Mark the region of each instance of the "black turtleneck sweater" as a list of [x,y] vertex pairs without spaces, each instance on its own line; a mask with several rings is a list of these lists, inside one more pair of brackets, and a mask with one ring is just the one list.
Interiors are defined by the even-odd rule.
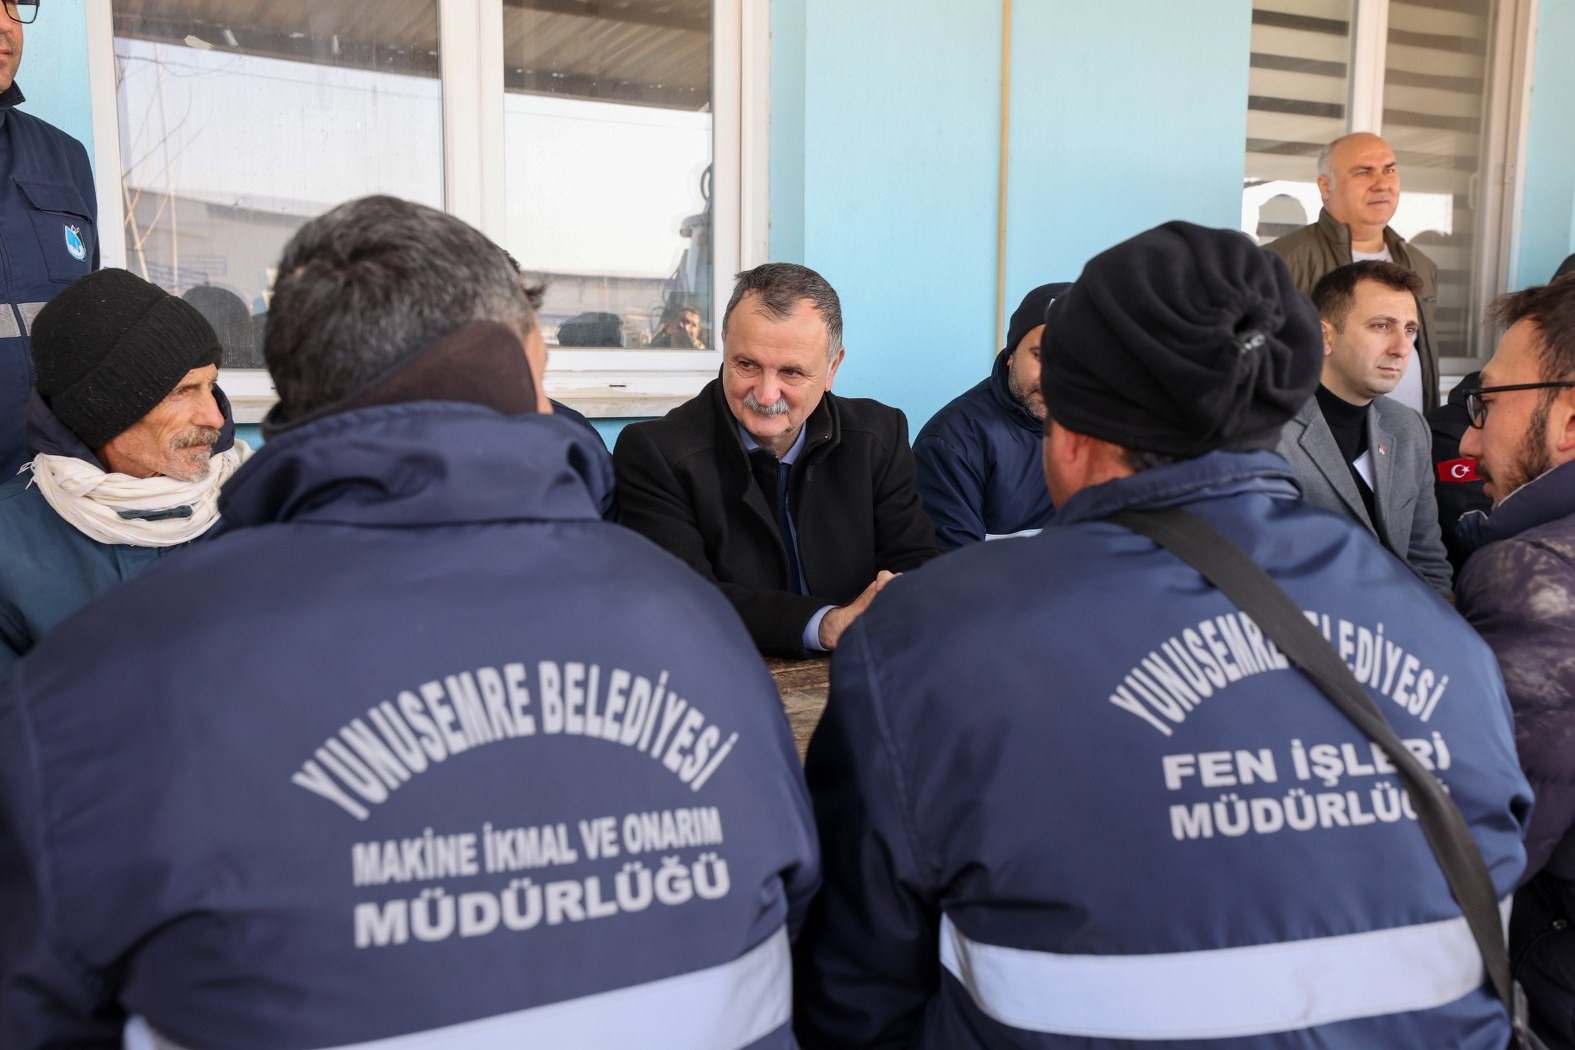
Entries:
[[1378,522],[1374,492],[1353,465],[1368,448],[1366,420],[1370,405],[1356,405],[1349,403],[1320,384],[1315,394],[1323,417],[1331,431],[1361,495],[1370,519],[1376,526]]

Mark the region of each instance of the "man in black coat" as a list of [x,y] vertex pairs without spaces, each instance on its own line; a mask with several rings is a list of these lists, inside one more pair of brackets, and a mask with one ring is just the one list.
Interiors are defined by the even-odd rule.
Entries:
[[769,263],[741,274],[723,319],[724,356],[720,376],[690,401],[659,420],[630,425],[621,432],[614,451],[622,523],[642,533],[716,583],[738,611],[757,646],[766,654],[796,656],[835,648],[842,633],[892,577],[937,555],[933,529],[914,487],[915,465],[902,412],[871,400],[834,397],[829,391],[843,356],[840,301],[824,277],[799,264]]

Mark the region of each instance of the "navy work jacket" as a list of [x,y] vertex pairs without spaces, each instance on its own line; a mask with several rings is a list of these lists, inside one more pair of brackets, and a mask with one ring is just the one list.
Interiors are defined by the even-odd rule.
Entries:
[[16,82],[0,94],[0,480],[11,476],[26,458],[25,407],[32,380],[28,333],[34,317],[47,301],[73,281],[98,267],[100,262],[95,189],[87,154],[81,143],[46,122],[14,107],[25,100]]
[[943,407],[922,429],[912,445],[917,468],[916,486],[936,531],[937,544],[945,550],[1045,526],[1055,513],[1045,481],[1042,464],[1043,422],[1012,398],[1007,382],[1007,351],[999,352],[990,376]]
[[1208,520],[1246,550],[1329,635],[1395,729],[1447,785],[1471,829],[1502,900],[1520,876],[1531,794],[1517,764],[1509,708],[1492,653],[1464,621],[1358,524],[1303,503],[1288,463],[1267,451],[1208,455],[1088,488],[1071,497],[1038,537],[969,546],[890,583],[833,655],[831,702],[811,744],[807,772],[822,840],[826,883],[798,945],[797,1022],[805,1045],[818,1047],[1045,1048],[1140,1046],[1345,1050],[1386,1046],[1503,1050],[1510,1024],[1484,978],[1481,957],[1394,771],[1338,709],[1276,651],[1244,614],[1175,555],[1103,518],[1123,508],[1182,506]]
[[43,640],[0,687],[0,1043],[13,1050],[50,1046],[117,1046],[127,1017],[174,1047],[334,1047],[631,1046],[657,1031],[672,1047],[790,1047],[787,942],[817,882],[817,853],[799,763],[776,689],[735,614],[714,587],[640,537],[596,516],[611,470],[580,427],[546,416],[507,417],[472,404],[421,402],[345,411],[275,435],[224,487],[220,527],[94,603]]

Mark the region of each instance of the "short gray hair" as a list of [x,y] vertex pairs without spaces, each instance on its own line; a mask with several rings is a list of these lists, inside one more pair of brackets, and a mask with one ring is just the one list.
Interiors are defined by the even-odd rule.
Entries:
[[1334,182],[1334,176],[1332,168],[1331,158],[1334,147],[1343,139],[1343,137],[1322,147],[1319,151],[1316,158],[1316,165],[1317,175],[1327,181],[1332,189]]
[[731,315],[745,297],[752,293],[757,293],[756,307],[773,320],[782,321],[795,311],[799,302],[807,300],[825,324],[828,337],[828,359],[842,349],[842,321],[839,298],[830,284],[814,270],[796,263],[777,262],[764,264],[737,274],[735,287],[724,314],[722,329],[724,343]]
[[1316,166],[1318,176],[1326,180],[1332,190],[1336,180],[1335,172],[1332,167],[1332,154],[1341,144],[1351,139],[1364,136],[1369,136],[1382,139],[1376,133],[1365,131],[1355,131],[1339,137],[1322,147],[1317,155]]
[[304,416],[340,399],[430,343],[475,319],[508,325],[523,338],[536,326],[529,291],[502,249],[458,218],[419,204],[387,196],[369,196],[343,204],[304,224],[286,246],[278,266],[264,340],[264,356],[286,419]]

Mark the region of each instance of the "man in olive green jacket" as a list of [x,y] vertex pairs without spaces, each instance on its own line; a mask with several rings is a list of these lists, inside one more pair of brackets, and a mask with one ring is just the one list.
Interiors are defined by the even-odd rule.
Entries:
[[1416,341],[1416,364],[1391,396],[1423,414],[1439,404],[1438,352],[1434,341],[1438,270],[1435,263],[1388,226],[1400,199],[1400,179],[1393,150],[1381,137],[1367,133],[1357,133],[1337,139],[1319,152],[1317,182],[1324,205],[1317,221],[1266,245],[1286,260],[1297,288],[1309,296],[1320,278],[1335,268],[1365,259],[1386,259],[1414,271],[1421,279],[1423,287],[1419,298],[1420,328]]

